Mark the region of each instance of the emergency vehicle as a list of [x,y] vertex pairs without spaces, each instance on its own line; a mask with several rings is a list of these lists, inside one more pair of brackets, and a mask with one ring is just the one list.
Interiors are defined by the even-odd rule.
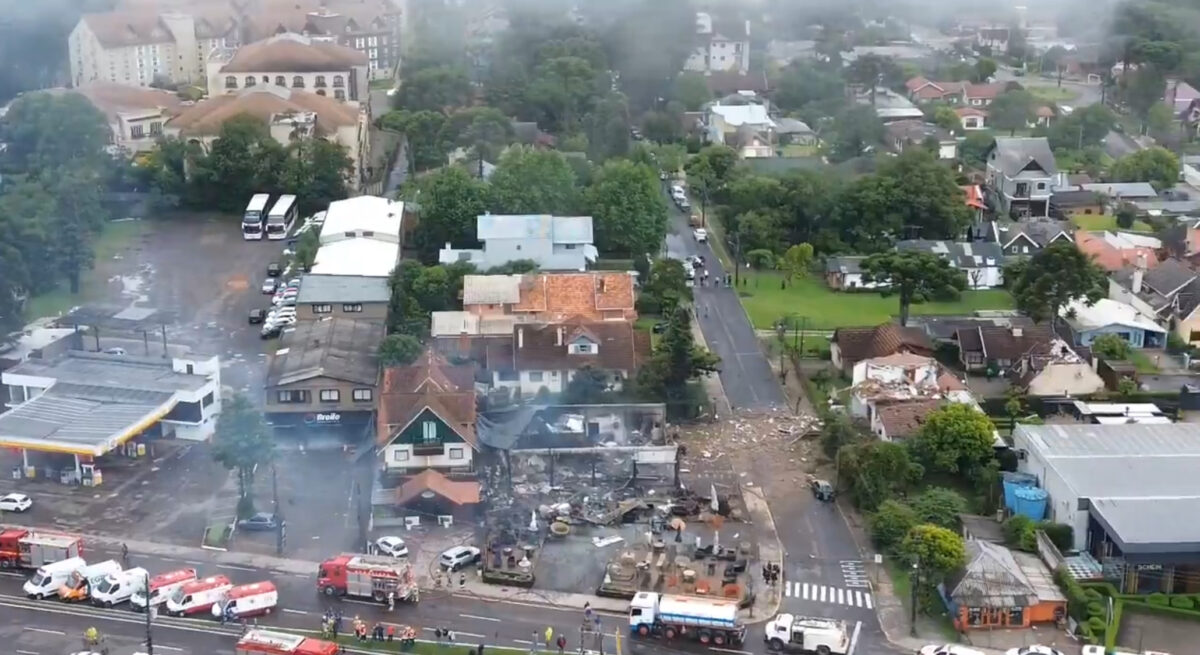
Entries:
[[377,602],[387,603],[390,597],[397,601],[418,602],[420,592],[409,560],[380,556],[343,554],[320,563],[317,584],[318,590],[328,596],[340,595],[373,599]]
[[176,589],[174,593],[168,598],[164,606],[166,612],[171,615],[176,616],[210,612],[213,604],[221,600],[225,593],[233,587],[232,583],[223,575],[217,575],[187,583]]
[[0,529],[0,568],[7,569],[12,568],[39,569],[44,565],[83,556],[83,543],[80,537],[71,535],[37,532],[24,529]]
[[[197,575],[195,568],[184,568],[162,573],[151,578],[149,582],[149,606],[158,606],[167,601],[178,589],[188,583],[196,581]],[[147,595],[144,589],[136,589],[130,599],[131,607],[136,611],[145,611],[147,604]]]
[[230,619],[238,619],[253,616],[268,614],[278,605],[278,594],[275,585],[267,581],[231,587],[217,602],[212,605],[211,613],[217,618],[224,616]]
[[308,638],[293,634],[266,630],[255,629],[249,631],[240,639],[235,647],[235,655],[338,655],[340,646],[331,642]]

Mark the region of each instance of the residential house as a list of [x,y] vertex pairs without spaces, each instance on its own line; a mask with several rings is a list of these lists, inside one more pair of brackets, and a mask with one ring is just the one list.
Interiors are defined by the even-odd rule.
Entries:
[[976,107],[958,107],[953,110],[958,117],[964,130],[969,131],[987,129],[987,120],[989,115],[986,110]]
[[1083,252],[1091,257],[1096,264],[1106,271],[1115,272],[1135,264],[1141,258],[1145,259],[1147,268],[1152,268],[1158,265],[1157,251],[1162,248],[1162,242],[1154,237],[1123,232],[1092,232],[1077,230],[1074,235],[1076,246]]
[[1185,342],[1191,345],[1200,345],[1200,311],[1196,311],[1200,308],[1200,279],[1192,281],[1176,294],[1175,320],[1173,329]]
[[637,329],[630,321],[611,321],[595,322],[573,319],[553,324],[519,324],[514,327],[511,342],[489,345],[486,364],[493,388],[507,388],[517,396],[528,397],[543,393],[560,394],[581,370],[589,369],[601,375],[610,390],[619,391],[651,355],[649,332]]
[[68,37],[68,56],[72,86],[79,87],[89,83],[100,82],[146,87],[157,81],[173,84],[204,84],[204,62],[213,48],[222,47],[229,41],[236,41],[236,25],[232,16],[211,15],[203,16],[187,11],[158,11],[157,7],[83,14]]
[[766,105],[751,103],[749,104],[713,104],[707,108],[705,120],[708,141],[716,144],[737,145],[742,130],[747,129],[755,133],[763,134],[772,140],[777,124],[770,118]]
[[[907,430],[900,428],[901,420],[896,417],[901,412],[906,413],[902,423],[907,425],[920,424],[921,418],[945,402],[965,403],[978,407],[969,391],[963,383],[947,371],[934,358],[907,353],[899,353],[861,361],[854,365],[848,410],[851,416],[864,419],[870,424],[873,432],[881,438],[903,437]],[[892,429],[879,418],[879,410],[885,406],[894,407],[888,412],[893,420]],[[909,403],[921,403],[921,407],[912,407],[902,411],[894,406]]]
[[861,91],[855,96],[855,102],[860,105],[873,106],[876,114],[882,122],[886,123],[899,120],[923,120],[924,112],[909,99],[885,87],[876,87],[873,94],[870,89]]
[[442,355],[462,359],[470,359],[483,365],[486,358],[486,350],[489,344],[498,341],[511,341],[514,326],[518,323],[519,317],[513,315],[493,314],[481,316],[465,311],[443,311],[431,313],[431,324],[430,335],[435,349]]
[[451,365],[444,357],[429,349],[409,366],[385,368],[382,377],[375,441],[381,471],[379,486],[383,491],[377,504],[399,506],[428,515],[460,515],[480,502],[480,485],[476,477],[475,458],[480,448],[476,435],[476,399],[474,387],[474,365]]
[[1008,83],[1002,82],[996,83],[974,84],[968,84],[963,87],[962,96],[962,104],[967,107],[973,107],[978,108],[990,106],[997,96],[1005,91],[1008,87]]
[[956,628],[962,633],[970,630],[1028,628],[1035,624],[1056,623],[1066,615],[1067,600],[1056,584],[1052,573],[1035,554],[1012,552],[1003,545],[971,539],[965,542],[967,555],[965,567],[950,575],[942,585],[944,598]]
[[743,73],[736,70],[727,71],[709,71],[704,73],[704,80],[711,96],[716,97],[723,97],[733,93],[751,92],[762,97],[772,90],[766,70],[759,71],[754,73]]
[[996,52],[1000,52],[1007,51],[1008,42],[1010,37],[1010,31],[1009,27],[988,26],[980,28],[975,35],[975,42],[977,46],[985,46]]
[[972,185],[959,186],[964,194],[966,205],[972,213],[973,222],[977,224],[981,222],[986,211],[987,207],[982,189],[979,185],[972,184]]
[[1023,361],[1040,357],[1048,357],[1057,339],[1048,325],[1034,325],[1029,327],[982,326],[959,329],[956,337],[959,347],[959,360],[965,370],[972,372],[990,371],[994,374],[1000,374],[1020,366]]
[[404,203],[376,196],[358,196],[330,203],[324,222],[320,227],[319,246],[310,273],[321,275],[378,277],[387,278],[395,268],[400,257],[403,228]]
[[915,251],[935,255],[947,261],[951,267],[961,270],[966,274],[968,288],[977,289],[999,287],[1003,285],[1003,275],[1004,255],[999,244],[986,242],[961,242],[936,240],[906,240],[897,242],[896,247],[898,251]]
[[1045,219],[1027,219],[1022,221],[998,220],[991,223],[994,239],[1001,248],[1006,257],[1031,255],[1058,241],[1073,242],[1074,227],[1070,222]]
[[785,117],[777,120],[775,132],[780,138],[780,142],[789,145],[812,147],[818,145],[819,139],[815,131],[806,123],[798,119]]
[[464,311],[482,317],[514,315],[519,323],[560,323],[573,318],[589,321],[634,321],[637,317],[633,276],[625,272],[590,272],[586,273],[534,273],[519,275],[469,275],[464,278],[463,303]]
[[588,263],[596,260],[598,253],[594,245],[593,220],[590,216],[508,215],[486,214],[477,217],[477,238],[483,245],[482,249],[453,249],[449,243],[439,253],[439,261],[444,264],[469,261],[482,271],[518,260],[533,260],[541,271],[585,271]]
[[1042,104],[1035,109],[1035,116],[1032,127],[1048,127],[1057,118],[1057,114],[1053,108]]
[[1080,301],[1074,301],[1061,309],[1060,314],[1075,345],[1089,346],[1098,337],[1104,334],[1115,334],[1136,348],[1162,348],[1165,344],[1166,330],[1144,314],[1131,305],[1107,298],[1103,298],[1090,306]]
[[163,90],[119,84],[103,81],[95,81],[78,86],[71,91],[80,94],[105,115],[112,133],[111,144],[127,153],[142,153],[154,150],[168,121],[179,114],[185,107],[177,94]]
[[300,321],[281,335],[278,348],[269,358],[265,387],[266,391],[265,414],[268,423],[280,430],[293,431],[299,428],[341,432],[341,437],[351,440],[360,438],[374,416],[378,375],[377,349],[385,335],[385,322],[334,318]]
[[1172,79],[1166,82],[1163,98],[1165,104],[1172,109],[1172,113],[1177,118],[1190,124],[1194,123],[1193,113],[1196,107],[1196,101],[1200,99],[1200,92],[1185,81]]
[[1188,216],[1180,216],[1163,233],[1164,246],[1170,256],[1185,259],[1195,264],[1200,254],[1200,219]]
[[1057,173],[1055,160],[1046,139],[1042,137],[997,137],[985,155],[986,163],[986,178],[990,191],[997,196],[1000,211],[1005,214],[1021,217],[1049,217],[1049,207],[1052,190],[1052,182]]
[[916,102],[945,102],[953,104],[961,101],[963,88],[968,84],[964,82],[936,82],[920,76],[908,79],[904,85],[908,91],[910,99]]
[[387,277],[364,276],[304,274],[300,279],[300,284],[296,305],[296,313],[298,321],[315,320],[330,317],[358,320],[386,321],[390,299],[390,290]]
[[946,404],[940,399],[926,399],[880,404],[876,406],[870,429],[881,441],[902,441],[916,435],[924,424],[928,415]]
[[1090,364],[1072,353],[1068,357],[1057,358],[1029,368],[1020,374],[1016,385],[1024,391],[1026,395],[1036,397],[1073,397],[1086,396],[1104,391],[1106,387],[1105,381]]
[[696,33],[699,44],[684,63],[684,71],[703,72],[731,71],[746,75],[750,67],[750,20],[722,22],[715,21],[711,14],[704,12],[697,12],[695,16]]
[[1135,202],[1140,201],[1150,201],[1158,198],[1158,194],[1152,185],[1146,182],[1129,182],[1125,183],[1094,183],[1081,185],[1080,189],[1100,194],[1115,203],[1123,201]]
[[1064,219],[1080,215],[1102,215],[1104,211],[1104,196],[1095,191],[1081,190],[1054,190],[1050,199],[1050,210],[1052,215]]
[[239,90],[264,85],[270,85],[308,91],[323,96],[332,96],[335,100],[365,102],[368,80],[367,57],[363,52],[331,42],[291,33],[286,33],[237,48],[222,48],[214,50],[209,56],[206,71],[209,96],[235,93]]
[[885,285],[881,283],[864,281],[861,265],[867,256],[851,256],[828,256],[825,265],[825,279],[831,289],[842,291],[847,291],[865,289],[876,289]]
[[1161,322],[1169,320],[1174,316],[1178,306],[1179,295],[1198,277],[1197,273],[1185,263],[1175,258],[1168,258],[1149,269],[1147,257],[1141,256],[1133,264],[1114,273],[1109,277],[1108,298],[1132,305],[1144,314]]
[[369,126],[366,112],[354,103],[346,103],[307,92],[270,85],[244,89],[234,94],[213,96],[188,107],[165,124],[164,134],[209,148],[219,134],[223,124],[234,117],[249,116],[270,128],[272,136],[286,146],[297,138],[321,138],[345,147],[353,166],[349,185],[358,189],[365,173],[362,158],[366,156]]
[[885,125],[887,143],[895,152],[899,153],[910,147],[924,148],[929,140],[936,141],[937,145],[936,153],[938,158],[944,160],[953,160],[957,158],[957,141],[953,134],[935,125],[918,120],[902,120],[889,123]]
[[934,348],[925,332],[916,328],[902,327],[894,323],[885,323],[874,327],[844,327],[836,329],[831,340],[831,358],[835,367],[845,374],[850,374],[858,362],[900,353],[928,356],[933,354]]
[[732,139],[727,139],[725,144],[734,148],[742,159],[753,159],[770,158],[776,156],[775,137],[773,131],[760,129],[750,125],[744,125],[739,128]]

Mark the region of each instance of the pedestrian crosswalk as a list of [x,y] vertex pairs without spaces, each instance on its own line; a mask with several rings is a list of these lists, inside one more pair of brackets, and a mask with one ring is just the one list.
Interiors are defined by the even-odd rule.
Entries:
[[870,592],[857,589],[848,589],[804,582],[797,582],[785,581],[784,586],[784,597],[802,599],[806,601],[865,608],[869,609],[873,608],[873,600]]

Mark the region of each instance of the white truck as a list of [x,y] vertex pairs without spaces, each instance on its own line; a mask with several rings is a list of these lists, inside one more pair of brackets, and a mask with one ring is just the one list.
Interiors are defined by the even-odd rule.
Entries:
[[823,618],[804,617],[783,613],[775,616],[765,627],[764,640],[771,650],[823,655],[846,655],[850,648],[850,637],[845,622]]
[[697,640],[704,645],[720,646],[742,644],[747,629],[738,617],[738,601],[731,599],[638,592],[630,602],[629,621],[631,633],[643,637],[660,635],[670,640],[686,636]]

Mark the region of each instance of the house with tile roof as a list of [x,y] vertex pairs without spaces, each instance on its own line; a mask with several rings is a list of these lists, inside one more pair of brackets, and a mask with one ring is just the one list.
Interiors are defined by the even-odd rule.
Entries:
[[1053,243],[1061,241],[1069,243],[1073,241],[1074,226],[1070,222],[1046,219],[1028,219],[1020,221],[1013,221],[1009,219],[1002,219],[991,222],[992,236],[1001,249],[1005,257],[1031,256]]
[[955,103],[960,101],[963,88],[968,84],[964,82],[941,82],[933,81],[921,76],[908,79],[904,84],[909,94],[909,98],[915,102],[931,102],[938,101],[942,102]]
[[831,357],[833,364],[845,374],[851,373],[857,363],[861,361],[901,353],[908,353],[927,356],[933,354],[934,347],[925,332],[918,328],[903,327],[891,322],[872,327],[845,327],[836,329],[831,340]]
[[968,289],[995,288],[1003,285],[1004,255],[998,244],[985,241],[903,240],[896,243],[896,249],[901,252],[908,251],[922,252],[939,257],[947,261],[951,267],[960,270],[965,273]]
[[332,97],[336,100],[361,102],[365,100],[368,81],[367,56],[358,50],[334,43],[292,33],[286,33],[237,48],[217,48],[209,55],[206,67],[207,86],[210,96],[235,93],[240,89],[271,85],[312,92],[317,95]]
[[1145,259],[1145,265],[1148,269],[1156,267],[1159,262],[1157,251],[1162,248],[1162,243],[1159,239],[1146,235],[1111,231],[1093,232],[1079,230],[1074,233],[1075,244],[1081,251],[1090,256],[1097,265],[1108,272],[1115,272],[1134,265],[1141,259]]
[[480,270],[486,270],[520,260],[533,260],[541,271],[583,271],[598,258],[598,252],[594,245],[593,220],[591,216],[500,215],[484,214],[476,218],[476,236],[483,247],[479,249],[455,249],[448,243],[439,253],[439,263],[471,262]]
[[469,275],[464,277],[463,305],[465,311],[478,316],[507,315],[517,316],[518,323],[558,323],[574,318],[591,321],[634,321],[637,317],[633,276],[626,272],[593,271],[584,273],[532,273],[520,275]]
[[1007,89],[1009,83],[1005,82],[977,84],[971,83],[964,86],[962,92],[962,98],[961,102],[964,106],[971,107],[987,107],[1002,93]]
[[476,399],[474,383],[475,366],[453,364],[430,347],[411,365],[384,368],[375,431],[376,454],[379,461],[379,476],[372,496],[374,505],[398,507],[405,513],[432,515],[459,515],[473,510],[480,502],[480,486],[476,476],[475,457],[480,445],[476,436]]
[[987,120],[989,115],[986,109],[978,107],[958,107],[953,110],[959,119],[963,129],[968,131],[987,129]]
[[576,319],[554,324],[521,324],[514,327],[511,341],[488,345],[486,365],[493,388],[507,388],[515,395],[528,397],[543,393],[557,394],[562,392],[570,381],[582,370],[589,369],[600,374],[612,391],[620,390],[651,355],[650,333],[635,328],[631,321],[590,322]]
[[177,94],[165,90],[101,81],[93,81],[62,92],[80,94],[104,114],[112,133],[112,145],[128,153],[148,152],[155,149],[167,122],[185,109],[182,101]]

